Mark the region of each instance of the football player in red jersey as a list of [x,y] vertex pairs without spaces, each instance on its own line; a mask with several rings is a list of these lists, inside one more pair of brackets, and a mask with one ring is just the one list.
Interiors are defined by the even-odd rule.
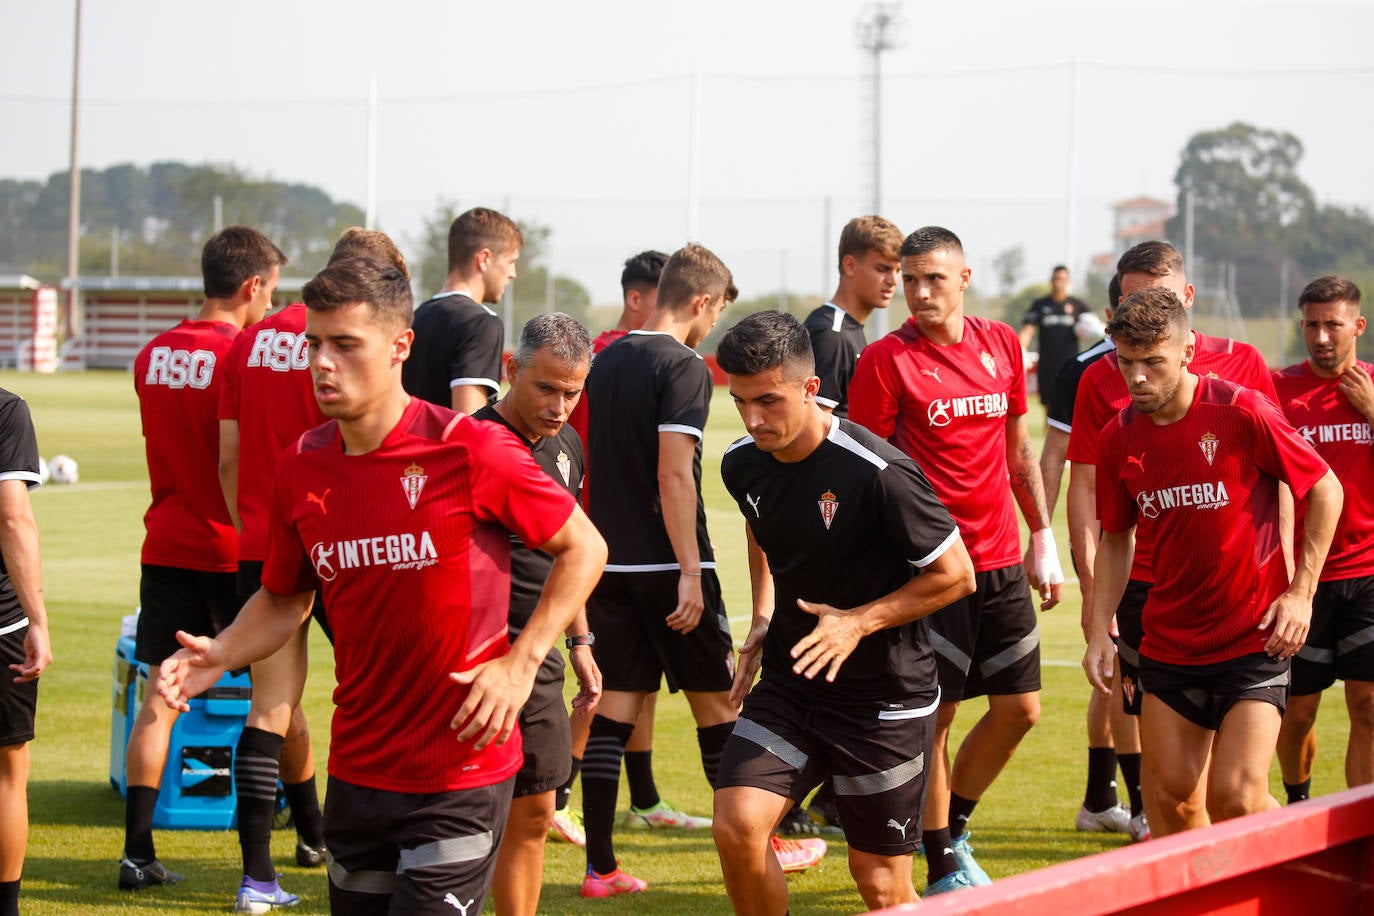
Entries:
[[[412,344],[410,283],[395,266],[359,257],[331,263],[304,288],[308,339],[317,400],[330,421],[304,435],[280,462],[261,589],[249,600],[237,623],[213,639],[178,633],[184,649],[163,667],[158,690],[172,709],[211,685],[224,669],[264,658],[286,642],[308,614],[315,589],[321,589],[334,633],[337,680],[325,815],[332,911],[442,913],[483,905],[522,753],[516,723],[540,664],[589,594],[605,562],[605,543],[565,490],[555,484],[516,440],[494,427],[406,394],[400,372]],[[506,639],[510,586],[506,560],[510,531],[555,556],[547,587],[514,647]]]
[[[1119,472],[1096,477],[1103,536],[1097,551],[1092,609],[1084,667],[1092,686],[1109,694],[1117,656],[1108,628],[1129,580],[1136,534],[1154,548],[1153,581],[1143,606],[1140,652],[1141,730],[1153,774],[1153,831],[1161,836],[1274,807],[1267,780],[1289,684],[1289,661],[1306,639],[1319,574],[1340,513],[1342,494],[1334,473],[1266,398],[1245,387],[1189,372],[1196,350],[1182,301],[1169,289],[1149,288],[1126,297],[1107,328],[1117,345],[1116,361],[1133,401],[1103,428],[1096,464]],[[1279,519],[1280,480],[1305,504],[1303,547],[1290,584],[1281,547]]]

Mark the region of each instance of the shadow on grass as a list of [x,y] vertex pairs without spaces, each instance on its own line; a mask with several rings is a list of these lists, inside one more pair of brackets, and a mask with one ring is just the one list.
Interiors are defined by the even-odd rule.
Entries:
[[122,826],[124,822],[124,798],[106,779],[95,782],[87,780],[48,780],[31,778],[29,782],[29,813],[31,825],[84,826],[93,827]]

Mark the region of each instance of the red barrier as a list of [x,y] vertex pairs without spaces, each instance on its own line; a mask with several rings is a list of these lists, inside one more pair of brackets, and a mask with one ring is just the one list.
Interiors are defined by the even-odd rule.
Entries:
[[1067,862],[932,899],[917,906],[905,906],[879,911],[884,914],[919,912],[925,916],[941,914],[1017,914],[1167,916],[1206,914],[1221,916],[1320,916],[1374,912],[1374,786],[1367,786],[1197,830]]

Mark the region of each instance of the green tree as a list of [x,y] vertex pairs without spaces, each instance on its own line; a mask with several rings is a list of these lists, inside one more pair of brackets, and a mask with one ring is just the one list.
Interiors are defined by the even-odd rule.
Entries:
[[1018,245],[1006,249],[997,254],[993,260],[993,266],[994,272],[1001,286],[1001,290],[1004,295],[1011,293],[1024,271],[1025,254],[1022,246]]

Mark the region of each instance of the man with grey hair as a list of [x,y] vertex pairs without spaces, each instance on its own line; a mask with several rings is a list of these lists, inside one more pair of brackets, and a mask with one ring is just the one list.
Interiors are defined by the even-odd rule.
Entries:
[[[530,450],[537,464],[576,499],[580,497],[585,465],[581,439],[566,421],[580,399],[591,360],[592,342],[589,332],[568,314],[541,314],[524,325],[514,353],[505,366],[511,387],[501,400],[474,413],[474,419],[503,425]],[[539,902],[545,843],[554,815],[556,789],[568,779],[571,766],[571,735],[569,718],[563,703],[564,662],[556,648],[548,653],[536,678],[534,689],[518,720],[524,742],[524,761],[518,772],[505,833],[498,856],[492,895],[499,916],[535,916]],[[552,562],[552,556],[528,547],[511,534],[511,589],[509,627],[512,640],[518,635],[538,601]],[[592,640],[583,610],[569,628],[566,644],[580,690],[572,704],[590,713],[600,698],[600,673],[591,655]]]

